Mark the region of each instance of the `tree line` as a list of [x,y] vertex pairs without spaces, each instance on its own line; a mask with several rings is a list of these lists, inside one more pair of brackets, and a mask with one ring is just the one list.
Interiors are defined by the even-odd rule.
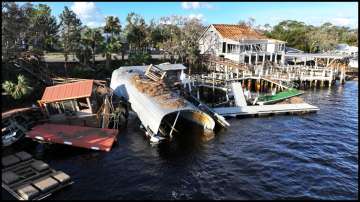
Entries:
[[[95,63],[95,54],[103,54],[106,58],[106,67],[110,66],[112,53],[121,53],[123,59],[125,53],[130,53],[129,57],[144,62],[149,55],[145,54],[151,48],[160,49],[167,53],[173,62],[176,55],[178,61],[192,65],[198,61],[199,53],[197,41],[205,27],[200,20],[178,16],[162,17],[157,23],[152,19],[148,25],[141,15],[134,13],[129,13],[123,23],[118,17],[110,16],[105,19],[105,26],[94,28],[86,27],[74,12],[65,6],[59,17],[61,21],[57,22],[56,17],[51,14],[51,8],[45,4],[39,4],[35,6],[30,3],[26,3],[21,6],[13,2],[2,2],[2,47],[3,59],[14,57],[21,51],[31,46],[33,51],[54,51],[57,47],[64,55],[66,63],[70,54],[75,56],[87,66],[87,62]],[[303,22],[288,20],[283,21],[272,27],[267,24],[261,27],[255,27],[255,19],[250,17],[248,21],[240,21],[239,24],[245,24],[261,31],[270,38],[286,41],[288,46],[308,52],[320,52],[330,50],[340,43],[344,43],[357,46],[357,29],[332,25],[330,22],[319,26],[308,25]]]
[[280,21],[276,26],[270,27],[270,31],[265,31],[265,35],[271,38],[286,41],[288,47],[292,47],[301,50],[305,52],[315,53],[331,51],[335,48],[337,44],[344,43],[354,46],[358,46],[358,29],[352,29],[348,27],[342,26],[336,26],[328,22],[324,23],[319,26],[308,25],[303,22],[291,20]]
[[161,49],[174,61],[176,55],[178,61],[191,65],[196,63],[199,54],[197,40],[205,26],[199,20],[178,16],[164,17],[157,23],[153,20],[148,24],[146,24],[144,18],[138,14],[134,13],[129,13],[125,19],[125,23],[121,22],[117,16],[108,16],[105,20],[105,26],[95,28],[91,28],[83,24],[78,16],[71,10],[65,6],[63,11],[59,17],[60,21],[57,22],[56,17],[51,14],[51,8],[45,4],[39,4],[35,6],[30,3],[26,3],[21,6],[12,2],[2,2],[2,45],[3,60],[9,59],[17,56],[19,52],[29,49],[40,52],[59,50],[64,54],[65,60],[65,68],[70,55],[76,56],[81,62],[87,65],[95,62],[95,54],[103,54],[106,59],[106,67],[109,68],[111,61],[111,54],[117,53],[121,53],[123,59],[125,53],[129,53],[129,59],[138,60],[139,63],[144,62],[149,56],[148,51],[150,48]]

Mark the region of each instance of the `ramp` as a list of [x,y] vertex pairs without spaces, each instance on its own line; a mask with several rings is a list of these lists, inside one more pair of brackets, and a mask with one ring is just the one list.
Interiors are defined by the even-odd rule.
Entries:
[[241,83],[239,82],[233,82],[235,83],[231,83],[231,86],[235,101],[236,106],[240,107],[243,106],[247,106],[247,104],[242,87]]
[[275,103],[295,96],[298,96],[304,93],[304,92],[298,90],[293,88],[290,88],[285,91],[281,92],[280,92],[274,95],[267,95],[259,97],[258,102],[258,103],[267,104]]

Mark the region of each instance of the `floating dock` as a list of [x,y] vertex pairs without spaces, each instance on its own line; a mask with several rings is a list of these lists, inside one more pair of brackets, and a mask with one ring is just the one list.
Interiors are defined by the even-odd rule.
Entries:
[[73,183],[71,179],[68,175],[61,171],[57,171],[49,167],[49,165],[39,160],[34,159],[31,155],[27,153],[22,151],[2,158],[2,187],[6,190],[12,195],[16,198],[20,200],[38,200],[43,199],[49,196],[53,193]]
[[44,142],[63,144],[68,145],[96,150],[107,151],[107,152],[111,150],[112,145],[115,141],[118,133],[118,131],[114,129],[98,128],[79,126],[72,125],[54,124],[45,123],[45,124],[35,126],[31,131],[27,132],[26,137],[39,141]]
[[263,105],[246,106],[228,107],[223,107],[213,108],[214,111],[219,114],[225,116],[254,116],[258,115],[260,116],[265,115],[282,114],[291,113],[289,114],[296,113],[305,113],[316,112],[320,109],[318,107],[305,103],[301,103],[299,104],[285,104]]

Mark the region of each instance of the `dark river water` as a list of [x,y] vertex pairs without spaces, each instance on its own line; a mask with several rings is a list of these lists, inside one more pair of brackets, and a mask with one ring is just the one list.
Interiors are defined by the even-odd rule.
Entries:
[[[70,175],[75,183],[69,187],[49,197],[53,199],[358,199],[358,81],[349,81],[343,86],[306,91],[302,99],[321,108],[317,113],[302,115],[284,115],[259,118],[228,119],[232,127],[219,132],[210,142],[202,142],[195,138],[185,144],[151,146],[138,126],[138,121],[133,117],[129,122],[128,128],[120,133],[118,141],[110,152],[99,152],[56,145],[44,146],[26,139],[3,152],[7,153],[17,150],[24,150],[43,160],[56,170],[61,170]],[[11,197],[3,191],[3,199]],[[189,136],[194,135],[189,131]]]

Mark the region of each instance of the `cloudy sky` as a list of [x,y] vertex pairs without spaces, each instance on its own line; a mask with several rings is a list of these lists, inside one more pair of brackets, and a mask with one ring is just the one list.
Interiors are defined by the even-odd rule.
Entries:
[[[212,2],[210,3],[200,2],[110,2],[41,2],[50,6],[53,10],[53,14],[58,16],[66,5],[71,9],[79,16],[83,23],[91,27],[103,25],[105,16],[118,16],[123,24],[128,13],[133,12],[137,13],[144,17],[147,22],[154,18],[156,21],[161,17],[174,15],[178,15],[201,19],[204,24],[221,23],[229,24],[236,23],[240,20],[246,20],[250,17],[255,18],[255,25],[262,25],[267,24],[274,25],[281,21],[286,19],[302,21],[308,24],[319,25],[325,22],[330,22],[336,25],[347,26],[354,28],[358,28],[358,2],[352,2],[292,2]],[[35,1],[31,3],[37,4]]]

